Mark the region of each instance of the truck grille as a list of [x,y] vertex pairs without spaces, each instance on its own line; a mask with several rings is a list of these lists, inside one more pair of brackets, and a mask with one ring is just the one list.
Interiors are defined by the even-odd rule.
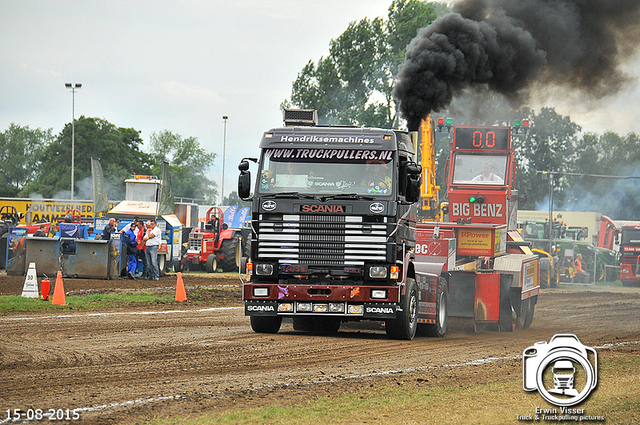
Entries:
[[322,266],[337,266],[364,265],[365,261],[370,262],[386,262],[388,228],[387,217],[376,217],[376,222],[365,221],[365,217],[359,216],[292,215],[270,215],[266,217],[261,216],[256,230],[258,243],[258,257],[265,259],[271,259],[284,264],[302,264]]
[[189,250],[200,251],[201,251],[202,247],[203,239],[203,235],[200,233],[193,233],[189,238]]

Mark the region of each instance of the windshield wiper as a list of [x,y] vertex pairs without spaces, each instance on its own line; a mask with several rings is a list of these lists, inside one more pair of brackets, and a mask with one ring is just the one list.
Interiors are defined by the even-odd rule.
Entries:
[[373,200],[376,198],[369,196],[361,195],[356,193],[352,193],[350,194],[340,194],[325,196],[321,196],[319,199],[323,202],[327,200],[334,199],[343,199],[364,200]]
[[311,199],[315,199],[315,197],[311,195],[301,193],[297,192],[282,192],[280,193],[276,193],[263,195],[264,198],[298,198]]

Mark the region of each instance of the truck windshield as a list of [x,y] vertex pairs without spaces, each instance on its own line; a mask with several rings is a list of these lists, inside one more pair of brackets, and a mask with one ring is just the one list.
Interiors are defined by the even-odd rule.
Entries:
[[393,169],[393,151],[381,150],[339,149],[298,149],[264,149],[258,175],[257,192],[263,194],[275,194],[285,192],[296,192],[302,194],[336,194],[343,193],[361,195],[392,196],[394,176]]
[[453,172],[453,184],[504,185],[504,180],[506,172],[507,160],[507,155],[484,155],[462,154],[456,154]]

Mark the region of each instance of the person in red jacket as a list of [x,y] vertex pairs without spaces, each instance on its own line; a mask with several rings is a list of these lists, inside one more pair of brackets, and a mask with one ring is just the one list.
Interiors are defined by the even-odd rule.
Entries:
[[138,253],[138,260],[142,263],[143,267],[142,272],[142,277],[147,279],[148,275],[148,269],[146,260],[145,249],[145,242],[143,239],[146,233],[146,227],[143,220],[138,220],[137,225],[137,231]]

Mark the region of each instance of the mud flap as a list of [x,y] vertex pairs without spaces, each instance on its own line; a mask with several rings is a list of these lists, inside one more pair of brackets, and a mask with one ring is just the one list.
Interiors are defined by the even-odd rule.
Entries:
[[256,300],[245,300],[245,316],[277,316],[277,301],[266,300],[262,301]]

